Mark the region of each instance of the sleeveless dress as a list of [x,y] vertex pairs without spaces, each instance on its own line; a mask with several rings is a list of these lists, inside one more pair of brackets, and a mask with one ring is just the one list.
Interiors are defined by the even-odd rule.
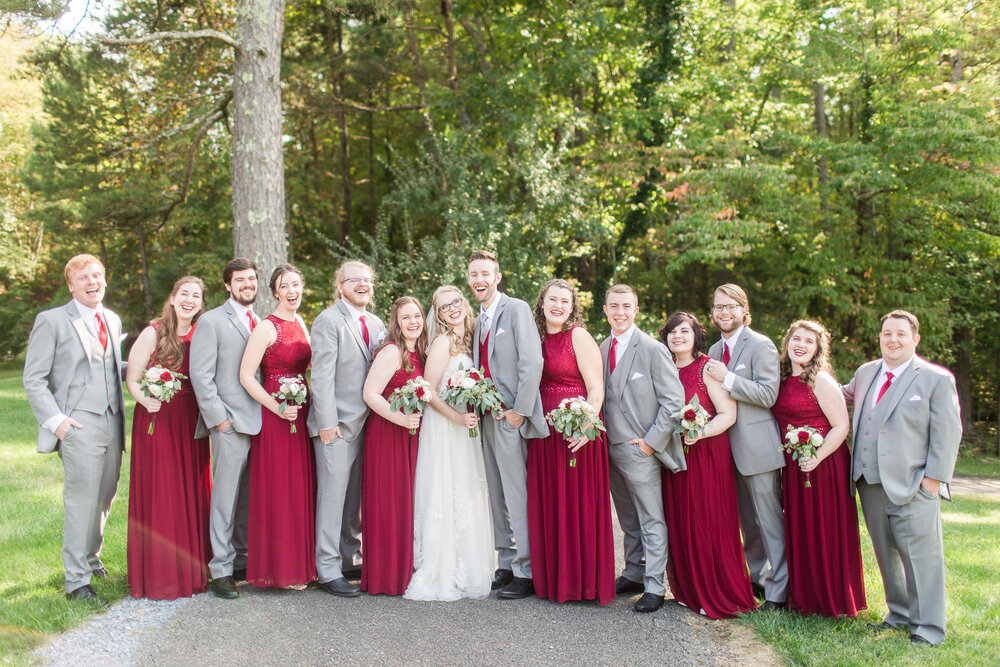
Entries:
[[[756,606],[740,537],[735,470],[727,432],[715,436],[699,440],[686,451],[687,470],[676,473],[662,470],[662,494],[668,533],[669,555],[667,577],[671,591],[676,601],[712,619],[731,618],[738,613],[752,611]],[[703,378],[703,370],[710,358],[704,355],[677,371],[685,391],[685,404],[697,394],[701,406],[713,417],[717,414]]]
[[[140,404],[136,404],[133,419],[130,472],[127,546],[128,581],[132,597],[171,600],[205,591],[209,580],[207,565],[212,556],[208,527],[209,502],[211,491],[210,454],[208,437],[196,439],[194,435],[199,415],[196,399],[189,380],[185,379],[171,400],[163,404],[154,417]],[[192,331],[183,337],[184,355],[177,372],[189,377],[189,352]],[[147,433],[152,420],[155,432]],[[151,359],[147,368],[157,364]]]
[[[291,423],[262,407],[262,431],[253,437],[249,457],[249,500],[247,562],[247,582],[257,587],[281,587],[306,584],[317,578],[315,563],[315,527],[316,481],[315,462],[306,424],[308,401],[301,406],[295,423],[296,433],[290,433]],[[281,377],[304,376],[312,355],[306,334],[297,318],[288,322],[271,313],[267,318],[277,330],[277,338],[265,351],[261,361],[264,388],[270,395],[278,391]]]
[[[805,488],[806,477],[789,453],[785,453],[786,465],[782,470],[789,585],[788,606],[805,614],[819,614],[831,617],[856,616],[859,610],[866,609],[866,601],[856,502],[850,491],[850,451],[845,442],[808,474],[811,487]],[[825,437],[831,427],[817,400],[813,389],[797,376],[791,376],[782,382],[772,410],[783,436],[788,425],[813,427]]]
[[[468,429],[453,422],[427,405],[421,421],[415,480],[413,557],[415,570],[404,595],[406,599],[451,601],[463,598],[485,598],[490,594],[495,557],[487,482],[480,439],[471,437]],[[450,357],[437,392],[446,391],[448,378],[460,368],[473,368],[473,359],[464,354]]]
[[[570,466],[571,455],[565,438],[553,431],[547,438],[529,440],[527,462],[527,506],[532,575],[537,597],[560,601],[596,599],[600,604],[609,604],[615,597],[615,562],[611,515],[607,444],[603,433],[575,453],[576,465]],[[540,386],[542,406],[546,414],[557,407],[564,398],[587,396],[587,392],[572,345],[572,330],[546,335],[543,341],[543,372]]]
[[[411,435],[406,427],[398,426],[372,411],[367,422],[363,454],[362,511],[362,541],[363,555],[360,588],[372,594],[403,595],[413,573],[414,523],[414,483],[417,461],[419,433]],[[391,393],[411,379],[422,375],[423,368],[418,355],[412,351],[409,358],[415,370],[408,374],[402,367],[396,371],[382,392],[382,396],[388,400]]]

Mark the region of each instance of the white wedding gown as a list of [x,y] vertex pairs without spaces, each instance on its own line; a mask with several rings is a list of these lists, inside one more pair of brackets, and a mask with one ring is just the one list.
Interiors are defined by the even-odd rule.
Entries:
[[[470,437],[468,429],[449,420],[429,405],[424,410],[421,424],[415,480],[414,519],[414,573],[404,595],[406,599],[450,601],[462,598],[486,598],[490,592],[495,558],[488,492],[480,437]],[[464,354],[450,358],[438,392],[443,392],[449,377],[462,365],[466,370],[473,366],[472,359]]]

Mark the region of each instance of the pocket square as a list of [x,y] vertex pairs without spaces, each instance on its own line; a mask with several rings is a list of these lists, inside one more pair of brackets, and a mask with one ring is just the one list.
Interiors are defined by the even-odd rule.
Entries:
[[746,368],[745,364],[739,364],[734,370],[734,372],[737,371],[741,370]]
[[640,378],[645,377],[643,373],[637,371],[633,373],[633,375],[629,378],[629,382]]
[[911,402],[917,401],[921,401],[922,399],[923,398],[919,395],[913,395],[907,400]]
[[502,335],[505,331],[504,329],[500,328],[498,328],[496,335],[498,336]]

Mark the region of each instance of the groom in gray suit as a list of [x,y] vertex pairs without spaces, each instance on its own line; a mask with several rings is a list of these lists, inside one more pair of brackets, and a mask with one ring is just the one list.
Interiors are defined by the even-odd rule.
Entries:
[[604,364],[605,391],[604,414],[609,450],[611,491],[624,537],[626,567],[616,582],[616,594],[642,591],[644,595],[633,605],[636,612],[647,613],[655,611],[663,604],[665,593],[664,574],[668,558],[667,530],[661,492],[661,465],[655,454],[660,453],[675,472],[684,468],[683,449],[673,432],[679,412],[684,405],[684,391],[667,347],[634,326],[634,319],[638,311],[637,294],[629,285],[614,285],[607,291],[604,308],[612,333],[600,346]]
[[770,410],[776,400],[780,382],[779,354],[769,338],[750,329],[751,315],[746,293],[736,284],[724,284],[714,292],[712,318],[723,338],[709,349],[710,360],[706,366],[707,372],[721,383],[738,405],[737,420],[729,431],[732,452],[738,473],[737,482],[740,521],[746,557],[755,594],[766,598],[761,610],[786,607],[788,582],[780,469],[785,465],[778,425]]
[[373,351],[385,335],[385,326],[379,318],[367,310],[374,293],[372,268],[360,261],[347,261],[339,267],[334,277],[338,299],[317,317],[311,329],[312,363],[311,381],[312,397],[308,426],[315,452],[317,465],[316,562],[319,586],[328,593],[342,597],[358,597],[360,588],[346,580],[360,576],[362,451],[365,421],[370,410],[363,399],[362,390],[369,368]]
[[953,473],[962,434],[960,412],[954,377],[949,371],[926,361],[914,354],[920,339],[918,318],[906,311],[896,310],[883,316],[880,336],[881,358],[861,366],[843,392],[848,403],[854,405],[853,428],[852,473],[883,581],[888,613],[881,624],[869,626],[875,630],[909,628],[911,643],[937,645],[944,640],[946,621],[945,574],[940,497],[951,498],[947,488]]
[[120,346],[121,320],[102,305],[106,289],[104,265],[95,256],[84,254],[69,259],[64,272],[72,299],[66,305],[38,313],[28,343],[22,382],[30,405],[39,425],[37,451],[41,453],[59,452],[64,468],[63,500],[65,513],[62,551],[67,598],[101,601],[90,585],[91,577],[104,578],[106,573],[99,556],[103,545],[103,530],[116,492],[124,443],[125,421]]
[[234,578],[234,570],[246,571],[246,519],[248,491],[247,462],[252,439],[261,429],[261,407],[245,390],[239,380],[239,369],[246,344],[253,329],[260,321],[252,309],[257,293],[257,267],[248,258],[233,258],[223,269],[223,281],[230,298],[222,305],[202,315],[193,333],[190,349],[190,380],[198,402],[200,417],[196,437],[211,435],[213,486],[210,504],[209,527],[213,556],[209,564],[212,592],[220,598],[233,599],[239,597]]
[[473,351],[474,365],[482,367],[504,396],[507,410],[482,421],[483,450],[489,491],[495,543],[498,553],[498,566],[492,586],[500,598],[511,599],[525,598],[533,594],[528,536],[526,481],[527,439],[547,436],[548,432],[542,409],[539,390],[543,361],[540,340],[531,308],[527,303],[498,292],[498,286],[502,278],[496,256],[489,251],[476,251],[470,257],[468,265],[468,284],[482,309],[475,325]]

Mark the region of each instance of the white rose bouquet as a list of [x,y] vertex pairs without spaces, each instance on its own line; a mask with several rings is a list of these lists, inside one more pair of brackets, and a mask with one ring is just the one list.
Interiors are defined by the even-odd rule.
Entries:
[[[406,384],[394,390],[390,396],[390,410],[398,411],[408,415],[416,413],[422,413],[431,396],[431,386],[423,377],[418,376],[409,380]],[[415,429],[409,429],[409,435],[417,433]]]
[[[442,400],[460,408],[470,409],[480,414],[493,411],[503,410],[504,399],[491,378],[486,377],[484,368],[464,370],[460,363],[458,370],[449,378],[446,389],[441,395]],[[478,437],[480,431],[474,426],[468,430],[470,437]]]
[[[783,451],[791,454],[793,460],[815,457],[818,449],[822,446],[824,438],[815,428],[808,426],[795,427],[789,423],[785,434],[784,443],[779,447],[779,451]],[[812,488],[809,472],[805,472],[805,488]]]
[[[308,395],[308,391],[306,383],[302,375],[298,375],[293,377],[283,377],[279,378],[280,385],[278,391],[270,395],[279,401],[279,413],[283,413],[290,403],[300,406],[305,402]],[[290,434],[298,432],[294,421],[290,423]]]
[[[704,407],[700,405],[699,395],[695,394],[692,399],[677,412],[670,416],[679,420],[673,432],[685,435],[690,439],[694,439],[702,436],[705,428],[710,419],[710,415]],[[685,445],[684,450],[686,454],[689,450],[689,446]]]
[[[181,380],[188,378],[184,375],[158,365],[154,365],[146,369],[142,374],[139,381],[140,388],[144,396],[156,399],[167,404],[181,387]],[[148,434],[153,434],[155,423],[155,412],[151,416]]]
[[[597,410],[581,397],[563,399],[558,407],[545,415],[546,421],[560,434],[568,440],[584,438],[591,440],[595,439],[598,433],[606,430]],[[576,460],[575,453],[572,453],[569,464],[571,468],[576,466]]]

